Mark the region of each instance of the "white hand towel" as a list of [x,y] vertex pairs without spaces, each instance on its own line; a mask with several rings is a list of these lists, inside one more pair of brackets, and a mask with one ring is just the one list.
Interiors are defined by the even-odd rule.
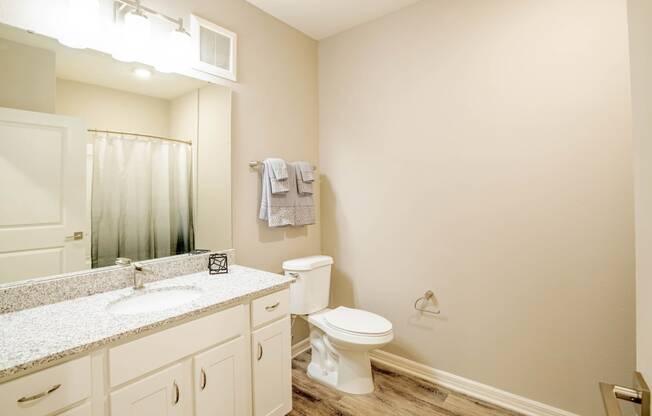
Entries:
[[274,158],[268,158],[263,162],[264,170],[267,171],[270,179],[271,189],[271,194],[287,193],[290,188],[288,177],[288,171],[286,162],[282,159]]
[[314,178],[313,167],[306,162],[295,162],[291,165],[293,165],[295,171],[297,186],[298,195],[313,194],[313,184]]

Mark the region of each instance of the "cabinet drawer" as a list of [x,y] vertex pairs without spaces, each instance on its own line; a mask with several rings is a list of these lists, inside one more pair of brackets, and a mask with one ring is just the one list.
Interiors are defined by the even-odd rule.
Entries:
[[90,396],[91,376],[90,357],[86,356],[82,358],[49,368],[0,385],[0,414],[10,416],[40,416],[57,411],[82,400]]
[[238,306],[171,328],[110,349],[109,354],[109,370],[111,387],[116,386],[181,359],[201,350],[235,337],[244,333],[247,327],[245,306]]
[[282,317],[288,315],[289,311],[289,304],[290,298],[288,289],[277,292],[273,293],[257,299],[252,302],[252,327],[257,327]]

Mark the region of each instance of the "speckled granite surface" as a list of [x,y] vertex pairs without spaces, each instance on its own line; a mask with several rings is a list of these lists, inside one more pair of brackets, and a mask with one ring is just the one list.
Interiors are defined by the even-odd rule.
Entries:
[[[33,279],[15,283],[0,285],[0,314],[8,313],[49,304],[124,288],[133,284],[133,267],[115,266],[43,278]],[[138,262],[144,266],[147,272],[142,275],[145,283],[207,270],[209,253],[199,255],[181,255]],[[228,264],[235,264],[235,250],[231,249],[217,252],[228,254]]]
[[223,308],[288,286],[293,278],[236,265],[232,265],[228,274],[213,275],[203,272],[147,283],[145,290],[192,286],[201,290],[201,295],[196,299],[179,307],[162,311],[131,315],[117,315],[107,310],[108,305],[135,292],[131,287],[0,315],[0,382],[6,377],[53,362],[68,356],[97,348],[120,339],[206,312]]

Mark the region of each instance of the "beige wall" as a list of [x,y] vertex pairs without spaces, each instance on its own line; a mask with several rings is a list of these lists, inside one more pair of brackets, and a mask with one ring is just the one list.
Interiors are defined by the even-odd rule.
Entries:
[[238,34],[238,82],[232,85],[232,196],[234,245],[239,263],[276,272],[280,271],[282,260],[321,252],[319,225],[296,228],[271,229],[257,219],[260,181],[258,174],[247,166],[248,161],[276,156],[291,160],[306,160],[314,163],[318,162],[317,83],[317,45],[315,41],[242,0],[188,0],[181,2],[170,0],[151,0],[148,5],[170,14],[187,16],[191,12],[216,23]]
[[637,300],[637,367],[650,383],[652,379],[652,303],[650,295],[652,295],[652,132],[652,3],[648,0],[629,0],[630,45],[633,125],[633,134],[636,152],[636,254],[637,276],[636,290]]
[[[456,0],[429,0],[319,43],[320,161],[322,172],[323,251],[335,257],[333,304],[354,305],[380,314],[393,321],[396,337],[387,350],[428,365],[583,415],[603,414],[597,387],[598,380],[629,383],[634,365],[634,254],[632,161],[626,6],[622,0]],[[434,290],[443,314],[437,318],[418,317],[411,306],[428,288]]]
[[182,140],[188,140],[194,143],[197,139],[198,111],[198,90],[194,90],[175,98],[169,101],[169,136],[175,138]]
[[196,248],[223,249],[232,247],[231,222],[232,215],[231,204],[231,132],[230,128],[231,110],[231,91],[225,88],[214,86],[207,86],[198,91],[198,137],[195,143],[197,178],[196,190],[197,206],[195,225]]
[[88,128],[93,129],[120,131],[137,134],[153,135],[167,137],[170,124],[170,102],[166,100],[68,80],[57,79],[56,110],[57,114],[80,117],[86,121]]
[[40,112],[54,112],[55,106],[55,78],[54,74],[55,62],[55,54],[50,51],[13,42],[0,38],[0,107],[7,107]]
[[[229,84],[232,88],[232,152],[231,156],[233,244],[240,264],[280,273],[282,262],[287,259],[321,253],[320,224],[296,228],[271,229],[257,219],[260,194],[260,179],[258,173],[248,167],[248,162],[275,156],[291,160],[304,160],[318,164],[318,154],[317,42],[242,0],[152,0],[147,4],[173,15],[187,15],[191,12],[216,23],[238,34],[238,82]],[[304,322],[296,322],[293,343],[306,336],[307,332]],[[320,199],[318,191],[316,196],[318,207]]]

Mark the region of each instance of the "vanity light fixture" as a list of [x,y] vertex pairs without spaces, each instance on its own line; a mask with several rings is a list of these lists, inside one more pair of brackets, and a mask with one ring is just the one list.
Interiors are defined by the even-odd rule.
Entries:
[[155,67],[159,72],[167,73],[174,72],[180,72],[189,66],[190,61],[193,57],[192,49],[193,47],[192,39],[189,33],[184,30],[182,26],[170,32],[168,37],[167,42],[161,42],[158,49],[156,58]]
[[133,70],[133,75],[138,78],[143,79],[147,79],[151,78],[152,74],[150,70],[146,68],[138,67]]
[[58,40],[61,44],[72,48],[81,49],[87,48],[92,41],[96,38],[98,32],[99,16],[99,0],[67,0],[67,6],[60,17],[62,24],[59,31]]
[[141,8],[138,1],[134,9],[125,13],[123,23],[117,26],[114,40],[112,56],[117,60],[125,62],[132,62],[145,55],[150,51],[150,40],[151,28],[150,21]]
[[[116,34],[112,56],[116,59],[127,62],[139,61],[152,62],[157,70],[161,72],[180,72],[191,65],[193,45],[190,34],[185,30],[183,18],[173,18],[141,4],[141,0],[114,0],[114,17],[118,30]],[[149,15],[174,25],[174,29],[170,31],[167,37],[163,37],[154,44],[151,38],[151,31]]]

